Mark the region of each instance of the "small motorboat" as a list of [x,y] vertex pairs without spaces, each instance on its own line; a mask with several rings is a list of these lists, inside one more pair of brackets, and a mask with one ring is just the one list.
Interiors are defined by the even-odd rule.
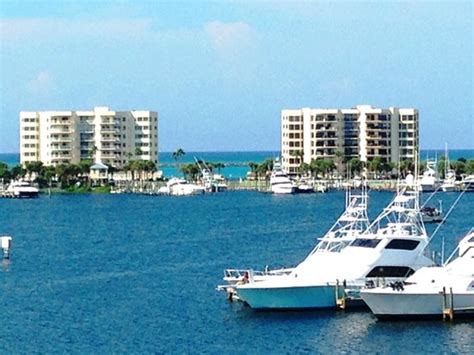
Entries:
[[440,207],[439,209],[434,207],[426,206],[421,208],[420,212],[422,216],[422,219],[424,223],[438,223],[443,221],[444,215],[441,206],[441,200],[440,203]]

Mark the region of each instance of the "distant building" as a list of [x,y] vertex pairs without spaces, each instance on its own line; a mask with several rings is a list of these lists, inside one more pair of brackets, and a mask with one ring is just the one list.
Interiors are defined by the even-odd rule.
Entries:
[[158,165],[159,154],[158,149],[158,113],[153,111],[111,111],[106,107],[97,107],[90,111],[58,111],[20,112],[20,143],[21,163],[40,161],[47,165],[54,165],[72,163],[77,163],[85,158],[117,168],[122,168],[130,159],[154,161]]
[[351,109],[316,109],[306,108],[291,110],[286,109],[281,111],[281,144],[282,166],[285,171],[292,174],[297,173],[301,160],[309,164],[313,159],[324,158],[336,158],[338,155],[347,160],[355,158],[365,162],[379,156],[383,162],[391,162],[395,163],[407,159],[414,160],[419,148],[419,117],[418,110],[413,108],[396,108],[392,107],[387,109],[377,108],[367,105],[361,105]]

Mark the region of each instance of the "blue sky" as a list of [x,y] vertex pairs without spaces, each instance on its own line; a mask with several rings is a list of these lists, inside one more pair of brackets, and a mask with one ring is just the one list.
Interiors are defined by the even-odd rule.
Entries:
[[0,0],[0,152],[15,152],[19,150],[18,111],[89,109],[95,106],[107,106],[116,110],[147,109],[159,111],[160,150],[172,151],[180,147],[186,151],[239,150],[278,150],[280,139],[280,110],[287,108],[316,107],[352,107],[358,104],[370,104],[380,107],[417,107],[420,111],[422,149],[443,148],[446,140],[451,148],[474,148],[473,23],[473,5],[470,1],[439,2],[281,1],[168,1],[11,1]]

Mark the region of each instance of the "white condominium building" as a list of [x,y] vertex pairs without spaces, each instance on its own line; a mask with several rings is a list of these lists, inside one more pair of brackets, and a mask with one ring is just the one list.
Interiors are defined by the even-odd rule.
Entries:
[[302,161],[309,164],[313,159],[324,158],[335,158],[339,156],[348,160],[354,158],[366,162],[376,157],[380,157],[383,162],[398,162],[407,159],[413,160],[418,152],[419,143],[418,122],[419,117],[417,108],[396,108],[392,107],[387,109],[377,108],[367,105],[361,105],[351,109],[316,109],[306,108],[290,110],[286,109],[281,111],[281,144],[282,166],[285,171],[292,174],[296,174]]
[[90,111],[60,111],[20,112],[20,143],[21,163],[40,161],[47,165],[54,165],[72,163],[76,163],[84,159],[90,159],[117,168],[122,168],[129,159],[142,160],[149,160],[158,164],[158,116],[156,111],[112,111],[105,107],[97,107]]

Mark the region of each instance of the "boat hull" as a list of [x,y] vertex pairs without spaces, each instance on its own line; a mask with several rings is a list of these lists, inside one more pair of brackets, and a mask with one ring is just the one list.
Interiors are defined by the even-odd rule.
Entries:
[[293,194],[296,192],[296,188],[294,186],[288,185],[275,185],[271,187],[271,189],[272,193],[277,194]]
[[[403,292],[377,293],[362,291],[361,296],[363,300],[369,307],[377,318],[426,317],[432,317],[437,316],[441,317],[443,313],[443,293],[405,293]],[[470,308],[474,315],[474,293],[453,293],[454,312],[467,313]]]
[[280,310],[303,309],[323,309],[336,307],[335,286],[327,285],[321,285],[319,286],[285,287],[269,288],[259,288],[255,287],[249,288],[243,287],[237,288],[237,292],[241,300],[247,303],[252,309],[259,310]]

